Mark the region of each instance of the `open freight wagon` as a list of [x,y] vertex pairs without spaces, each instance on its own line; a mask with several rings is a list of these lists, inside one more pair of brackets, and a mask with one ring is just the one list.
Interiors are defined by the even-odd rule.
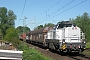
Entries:
[[44,27],[46,28],[37,29],[39,30],[30,31],[30,32],[26,34],[26,41],[32,43],[36,43],[40,44],[45,45],[45,40],[47,37],[47,33],[48,31],[53,29],[53,27]]

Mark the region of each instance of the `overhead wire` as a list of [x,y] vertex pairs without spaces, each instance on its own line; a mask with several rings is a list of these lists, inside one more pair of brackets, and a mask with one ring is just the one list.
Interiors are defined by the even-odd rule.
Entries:
[[[57,2],[45,11],[41,13],[40,14],[40,15],[44,13],[45,13],[51,9],[63,0],[60,0]],[[39,16],[38,14],[37,16]]]
[[[76,0],[71,0],[70,2],[63,6],[55,12],[54,13],[49,15],[49,20],[50,18],[50,17],[58,12],[66,7],[75,1]],[[37,25],[41,23],[45,20],[47,19],[47,16],[44,20],[43,18],[43,21],[39,22]]]
[[79,3],[63,11],[51,17],[52,18],[61,14],[77,6],[87,1],[88,0],[84,0]]
[[[47,11],[46,14],[46,18],[44,19],[50,18],[50,17],[58,12],[66,7],[75,1],[76,0],[71,0],[70,2],[60,8],[52,14],[48,14],[48,18],[47,15]],[[58,3],[61,1],[57,2]],[[49,9],[48,8],[48,10],[49,10]]]
[[[20,20],[22,17],[25,7],[26,4],[26,0],[24,1],[24,5],[21,13],[21,15],[19,19],[19,20],[20,22]],[[19,26],[19,22],[18,23]]]
[[46,11],[50,10],[52,8],[60,2],[62,1],[60,0],[48,9]]
[[[63,11],[49,18],[50,19],[55,17],[71,9],[87,1],[88,0],[84,0],[79,3]],[[41,23],[45,20],[46,22],[45,18],[43,21],[37,24],[37,25]]]
[[60,11],[61,10],[69,5],[75,1],[76,0],[71,0],[70,2],[63,6],[55,12],[52,14],[50,15],[53,15]]
[[[45,11],[41,13],[34,17],[37,17],[45,13],[46,13],[46,18],[47,16],[47,11],[48,11],[54,7],[55,6],[63,0],[60,0],[57,2]],[[27,24],[28,25],[31,21]],[[41,19],[41,18],[40,17],[40,19]]]
[[25,8],[26,2],[26,0],[25,0],[23,8],[20,19],[21,19]]

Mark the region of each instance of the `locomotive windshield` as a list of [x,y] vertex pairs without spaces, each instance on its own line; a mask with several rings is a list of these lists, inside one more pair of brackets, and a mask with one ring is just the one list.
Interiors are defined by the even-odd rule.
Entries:
[[71,27],[73,25],[71,24],[60,24],[59,23],[58,28],[68,27]]
[[62,22],[57,25],[57,29],[65,27],[72,27],[72,26],[76,27],[76,25],[69,22]]

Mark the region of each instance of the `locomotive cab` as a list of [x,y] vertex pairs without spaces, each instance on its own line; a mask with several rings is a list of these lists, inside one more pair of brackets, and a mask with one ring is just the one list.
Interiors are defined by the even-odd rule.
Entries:
[[56,31],[61,30],[63,32],[59,33],[56,34],[60,35],[61,34],[61,39],[59,39],[63,41],[61,41],[62,43],[62,49],[65,50],[72,52],[73,51],[83,51],[85,48],[85,43],[86,45],[85,40],[85,35],[84,34],[79,27],[78,27],[74,24],[67,22],[59,24],[57,29],[56,30]]

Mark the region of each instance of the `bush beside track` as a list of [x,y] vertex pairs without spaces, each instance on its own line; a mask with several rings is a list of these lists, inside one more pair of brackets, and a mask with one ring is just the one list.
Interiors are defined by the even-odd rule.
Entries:
[[17,46],[18,49],[23,51],[23,60],[51,60],[51,58],[47,57],[46,57],[40,53],[40,52],[36,50],[32,47],[33,48],[29,48],[27,44],[23,42],[19,42],[21,43]]
[[23,57],[22,55],[23,59],[24,60],[52,60],[50,58],[43,55],[38,51],[33,48],[29,48],[29,46],[25,43],[19,40],[18,35],[18,33],[16,29],[14,28],[9,28],[7,31],[5,36],[3,40],[13,44],[13,46],[17,48],[19,50],[23,51]]
[[86,43],[86,50],[83,52],[82,53],[86,55],[90,55],[90,42]]

